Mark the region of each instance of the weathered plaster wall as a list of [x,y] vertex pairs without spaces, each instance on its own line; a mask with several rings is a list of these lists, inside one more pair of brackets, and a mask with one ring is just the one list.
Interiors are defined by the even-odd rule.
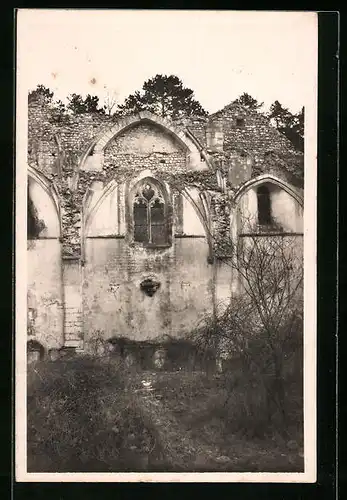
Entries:
[[229,259],[225,259],[227,260],[216,261],[214,270],[215,280],[215,304],[217,313],[220,313],[230,302],[231,295],[235,289],[236,276],[234,272],[233,274],[231,263]]
[[89,205],[90,214],[86,226],[85,231],[86,237],[98,236],[125,235],[125,215],[124,184],[115,184],[105,196],[102,187],[93,191],[90,196]]
[[34,338],[46,348],[53,348],[60,347],[64,344],[63,329],[63,309],[62,280],[61,257],[61,245],[57,239],[40,239],[28,241],[27,261],[28,299],[28,310],[29,316],[34,316],[32,333],[34,334]]
[[183,222],[183,234],[188,235],[201,236],[205,237],[206,235],[204,228],[197,214],[196,210],[190,202],[184,196],[182,201],[183,207],[182,216]]
[[290,231],[303,233],[303,209],[297,201],[288,193],[282,189],[276,186],[273,186],[270,192],[273,216],[281,225],[285,231]]
[[240,216],[240,221],[242,224],[246,223],[247,225],[252,222],[257,223],[257,195],[256,188],[250,188],[242,195],[238,203],[239,212],[241,217]]
[[[87,340],[96,330],[102,330],[107,337],[124,336],[139,340],[162,337],[164,334],[177,336],[184,335],[197,325],[200,318],[205,314],[212,311],[214,300],[214,271],[207,261],[209,251],[203,226],[193,206],[186,198],[182,197],[181,205],[175,207],[175,212],[180,209],[182,220],[182,232],[174,224],[173,233],[182,236],[176,238],[173,245],[166,250],[144,249],[137,246],[129,248],[124,238],[120,238],[125,233],[119,230],[126,226],[124,211],[124,186],[115,186],[103,200],[91,218],[85,245],[85,259],[83,287],[84,328]],[[140,282],[147,277],[153,277],[160,282],[160,287],[154,296],[148,297],[140,290]],[[110,235],[119,236],[115,238]]]
[[172,334],[178,337],[183,336],[199,325],[205,316],[213,313],[215,288],[213,267],[207,262],[208,252],[208,247],[205,238],[181,238],[175,240],[174,257],[174,264],[171,270],[170,305],[172,321],[171,328]]
[[[102,330],[106,338],[114,336],[124,336],[138,340],[162,338],[165,334],[179,336],[188,333],[207,312],[211,312],[213,301],[213,269],[207,262],[208,249],[204,239],[179,238],[175,241],[174,248],[166,250],[153,250],[151,254],[146,251],[128,248],[123,239],[99,238],[88,238],[86,244],[86,258],[83,283],[83,302],[85,343],[89,340],[97,330]],[[148,276],[155,277],[160,283],[160,288],[151,298],[140,289],[140,282]]]

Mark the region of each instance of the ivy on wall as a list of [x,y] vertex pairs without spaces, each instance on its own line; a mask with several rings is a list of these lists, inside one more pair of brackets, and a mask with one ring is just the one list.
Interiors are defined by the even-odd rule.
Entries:
[[[223,151],[209,151],[209,159],[212,169],[201,171],[187,170],[186,157],[181,152],[173,153],[162,153],[154,152],[147,155],[137,155],[130,152],[105,155],[105,162],[101,171],[89,171],[77,170],[82,152],[106,123],[104,117],[95,115],[65,116],[60,108],[52,109],[36,105],[32,108],[29,123],[29,163],[40,170],[55,183],[60,198],[62,230],[63,255],[79,257],[81,252],[81,221],[83,198],[94,181],[101,181],[105,187],[114,178],[121,184],[147,168],[158,178],[168,183],[174,190],[179,192],[189,188],[195,188],[201,193],[208,193],[211,201],[208,225],[210,229],[214,256],[220,258],[230,255],[231,251],[230,234],[230,201],[227,194],[223,192],[217,180],[217,171],[222,175],[228,192],[232,192],[236,187],[230,183],[229,173],[231,153],[236,147],[237,138],[251,146],[259,124],[250,116],[249,123],[241,133],[234,126],[234,111],[228,109],[223,115],[225,133]],[[273,131],[269,131],[262,123],[258,139],[251,176],[254,177],[266,171],[274,172],[280,171],[287,181],[295,185],[300,184],[303,178],[303,154],[285,150],[285,142],[277,141]],[[199,124],[203,139],[204,123]],[[266,144],[273,144],[274,151],[270,151]]]

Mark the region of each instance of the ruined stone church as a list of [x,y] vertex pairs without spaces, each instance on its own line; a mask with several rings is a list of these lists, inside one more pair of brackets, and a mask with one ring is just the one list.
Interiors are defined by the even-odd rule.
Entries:
[[205,118],[198,117],[173,121],[145,112],[115,120],[100,114],[58,115],[44,102],[38,100],[28,104],[28,233],[27,256],[28,283],[27,298],[28,336],[41,344],[46,352],[66,346],[85,352],[95,337],[159,341],[165,336],[184,338],[207,315],[214,315],[219,306],[230,301],[237,287],[229,261],[232,252],[230,243],[244,237],[240,223],[240,214],[250,213],[255,220],[254,231],[264,234],[296,237],[301,247],[303,236],[303,157],[282,134],[275,129],[263,115],[234,103]]

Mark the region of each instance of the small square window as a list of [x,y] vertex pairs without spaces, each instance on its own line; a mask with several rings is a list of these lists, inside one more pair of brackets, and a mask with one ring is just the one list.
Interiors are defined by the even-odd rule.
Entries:
[[236,119],[236,126],[239,128],[244,127],[245,123],[245,119],[243,118],[239,118],[241,117],[237,118]]

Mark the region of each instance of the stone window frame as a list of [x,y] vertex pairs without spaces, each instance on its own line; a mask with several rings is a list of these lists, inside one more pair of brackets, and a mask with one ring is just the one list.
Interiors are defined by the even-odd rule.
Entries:
[[[172,246],[173,214],[172,203],[168,192],[164,184],[157,179],[151,176],[147,176],[138,180],[130,189],[127,196],[127,211],[126,215],[127,223],[127,233],[126,237],[129,245],[134,247],[136,246],[148,249],[164,249]],[[164,220],[166,237],[166,241],[163,243],[154,243],[151,241],[146,242],[144,241],[135,241],[135,234],[134,207],[135,198],[143,185],[143,187],[148,184],[154,187],[155,195],[160,197],[164,203]]]

